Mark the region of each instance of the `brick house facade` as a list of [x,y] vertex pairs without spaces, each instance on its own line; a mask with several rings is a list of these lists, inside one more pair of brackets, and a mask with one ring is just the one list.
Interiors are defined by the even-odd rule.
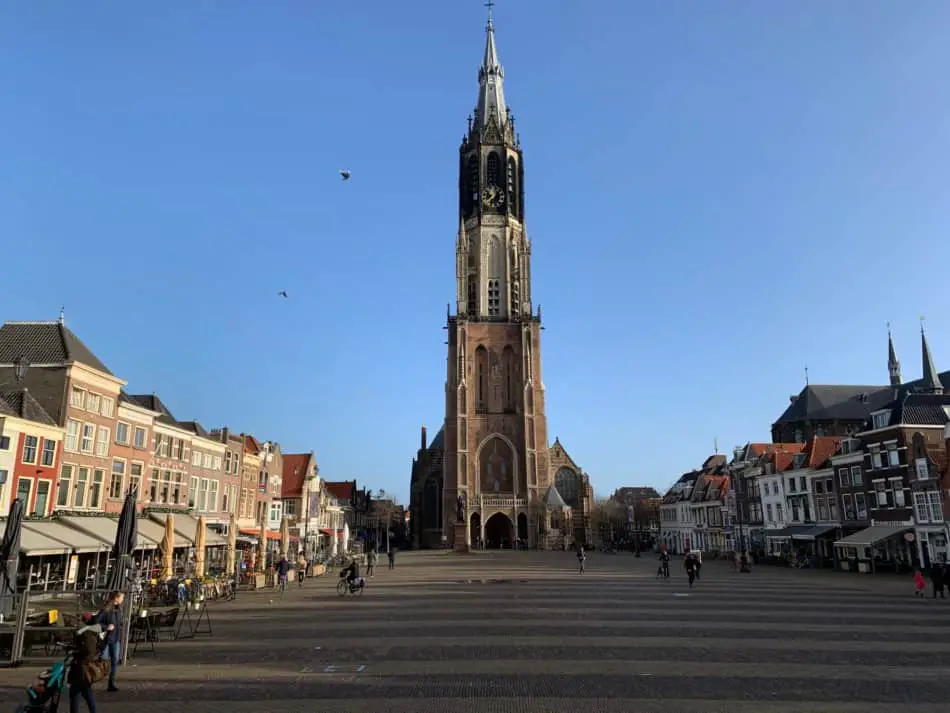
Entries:
[[45,516],[51,514],[53,507],[53,495],[61,464],[63,431],[43,409],[27,390],[11,392],[0,392],[0,418],[4,419],[3,430],[0,436],[0,456],[4,456],[0,465],[2,476],[0,484],[0,506],[5,514],[14,497],[23,500],[26,515]]

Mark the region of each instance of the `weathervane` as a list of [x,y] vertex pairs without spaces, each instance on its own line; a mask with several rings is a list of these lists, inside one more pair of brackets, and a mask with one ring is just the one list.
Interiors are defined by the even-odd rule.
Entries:
[[809,385],[809,369],[807,365],[806,364],[804,368],[805,372],[806,386]]

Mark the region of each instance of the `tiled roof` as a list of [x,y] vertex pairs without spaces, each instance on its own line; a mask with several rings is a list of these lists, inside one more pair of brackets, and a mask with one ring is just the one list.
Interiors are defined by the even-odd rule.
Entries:
[[245,452],[254,455],[260,455],[263,449],[261,443],[253,436],[245,433],[244,440],[244,444]]
[[933,425],[940,426],[946,424],[950,419],[946,410],[950,405],[950,394],[937,394],[909,393],[894,401],[886,406],[892,409],[889,425]]
[[654,488],[646,486],[628,486],[617,489],[612,497],[628,504],[630,504],[634,501],[659,498],[659,494]]
[[281,494],[283,498],[301,497],[303,489],[303,483],[309,471],[310,461],[313,456],[312,452],[303,454],[284,454],[283,459],[283,468]]
[[112,375],[111,371],[94,355],[76,335],[63,324],[57,321],[7,322],[0,329],[0,364],[11,365],[22,356],[34,365],[59,366],[74,362],[80,363],[106,374]]
[[815,436],[806,445],[804,451],[807,455],[803,466],[814,469],[821,468],[837,450],[842,438],[830,436]]
[[144,395],[129,395],[128,398],[134,403],[141,407],[154,412],[158,414],[157,419],[160,422],[170,426],[180,427],[177,420],[157,395],[153,394],[148,394]]
[[356,480],[350,481],[333,482],[325,481],[324,486],[331,495],[339,500],[349,503],[352,502],[356,484]]
[[26,388],[18,391],[0,391],[0,413],[49,426],[57,426],[56,422]]

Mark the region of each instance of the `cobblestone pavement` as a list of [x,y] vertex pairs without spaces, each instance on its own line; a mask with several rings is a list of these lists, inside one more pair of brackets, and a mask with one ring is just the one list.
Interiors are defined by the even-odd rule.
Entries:
[[[335,595],[336,577],[320,578],[281,597],[267,593],[245,594],[236,602],[212,606],[214,636],[160,643],[156,654],[139,654],[120,672],[121,692],[99,694],[100,712],[164,713],[186,705],[189,712],[432,713],[629,713],[890,713],[903,710],[944,712],[950,699],[950,601],[916,600],[909,579],[759,568],[747,576],[716,562],[707,563],[694,590],[687,588],[680,561],[674,561],[671,581],[655,580],[656,560],[625,555],[590,555],[587,574],[578,576],[570,553],[481,553],[463,556],[439,552],[401,553],[395,570],[380,569],[360,599]],[[0,701],[15,701],[43,663],[37,660],[17,670],[0,670]]]

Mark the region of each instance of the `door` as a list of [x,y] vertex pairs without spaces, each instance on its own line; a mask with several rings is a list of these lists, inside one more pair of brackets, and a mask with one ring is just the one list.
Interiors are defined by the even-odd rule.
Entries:
[[45,480],[38,480],[37,484],[36,493],[32,515],[45,516],[47,513],[47,508],[51,486],[51,481]]
[[16,497],[23,502],[24,512],[29,513],[30,497],[32,490],[33,481],[29,478],[19,477],[17,486]]

